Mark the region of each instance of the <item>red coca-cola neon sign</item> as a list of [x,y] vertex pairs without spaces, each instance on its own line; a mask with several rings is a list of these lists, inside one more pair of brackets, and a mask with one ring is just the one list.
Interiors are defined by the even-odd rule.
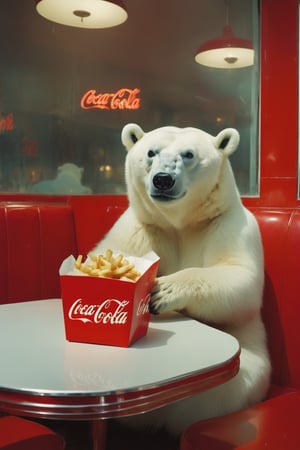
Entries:
[[6,116],[0,116],[0,131],[10,131],[14,130],[15,127],[14,126],[13,114],[11,113]]
[[93,89],[86,91],[82,96],[80,104],[83,109],[90,109],[95,108],[109,110],[134,110],[139,109],[141,104],[141,100],[138,96],[140,89],[136,88],[132,89],[126,88],[122,88],[117,91],[113,93],[98,93]]

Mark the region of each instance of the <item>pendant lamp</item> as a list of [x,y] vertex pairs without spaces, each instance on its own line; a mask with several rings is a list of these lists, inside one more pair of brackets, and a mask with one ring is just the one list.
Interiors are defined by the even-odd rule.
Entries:
[[208,41],[202,44],[198,49],[195,56],[195,61],[200,64],[208,67],[226,69],[236,69],[250,66],[254,64],[254,51],[252,41],[237,37],[229,24],[228,11],[228,2],[226,2],[226,24],[222,35],[221,36]]
[[113,27],[121,24],[127,20],[128,15],[125,6],[121,0],[37,0],[36,9],[40,15],[49,20],[64,25],[82,28],[90,28],[92,29]]

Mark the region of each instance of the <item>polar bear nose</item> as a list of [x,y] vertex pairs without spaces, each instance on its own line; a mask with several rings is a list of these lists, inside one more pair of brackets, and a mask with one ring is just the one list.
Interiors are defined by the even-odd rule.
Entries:
[[174,185],[175,181],[170,174],[163,172],[158,172],[153,178],[153,183],[156,188],[163,191],[169,189]]

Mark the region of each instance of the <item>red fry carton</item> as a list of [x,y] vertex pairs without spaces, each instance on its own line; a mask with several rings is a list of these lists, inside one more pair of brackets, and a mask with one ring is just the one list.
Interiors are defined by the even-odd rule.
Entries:
[[[135,269],[142,273],[137,281],[91,276],[80,273],[74,268],[75,260],[73,256],[68,257],[62,264],[59,271],[60,275],[61,289],[66,339],[72,341],[128,347],[147,333],[150,316],[149,309],[150,294],[159,267],[159,256],[152,252],[140,258],[125,257],[135,264]],[[121,254],[114,251],[114,255]]]

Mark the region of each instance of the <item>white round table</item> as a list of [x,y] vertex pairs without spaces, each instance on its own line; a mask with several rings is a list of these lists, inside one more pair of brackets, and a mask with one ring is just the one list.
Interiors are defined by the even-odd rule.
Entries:
[[235,375],[239,368],[239,343],[234,337],[191,319],[175,314],[168,317],[154,317],[150,323],[147,335],[128,348],[81,343],[68,342],[65,337],[62,304],[60,299],[46,300],[0,305],[0,410],[17,415],[45,418],[87,420],[103,419],[140,413],[160,407],[226,381]]

